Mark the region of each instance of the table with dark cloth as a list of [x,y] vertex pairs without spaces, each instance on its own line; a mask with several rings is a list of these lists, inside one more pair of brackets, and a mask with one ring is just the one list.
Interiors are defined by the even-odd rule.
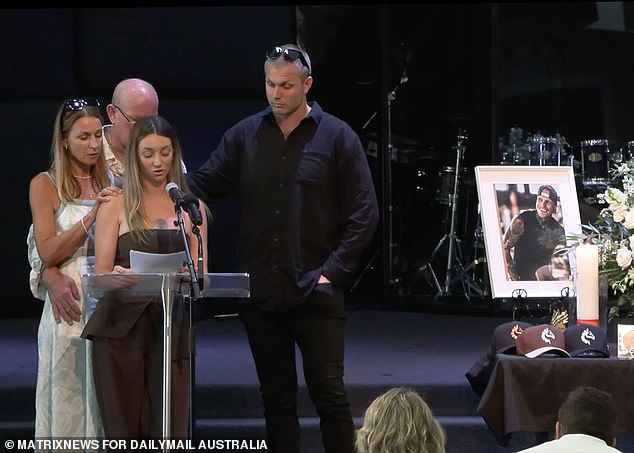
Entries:
[[517,431],[536,432],[553,432],[559,407],[573,388],[584,385],[597,387],[610,393],[617,404],[619,420],[617,432],[634,432],[634,405],[631,400],[634,395],[634,361],[620,360],[613,356],[609,358],[529,358],[521,356],[498,354],[493,372],[479,404],[477,411],[482,417],[500,445],[507,446],[512,433]]

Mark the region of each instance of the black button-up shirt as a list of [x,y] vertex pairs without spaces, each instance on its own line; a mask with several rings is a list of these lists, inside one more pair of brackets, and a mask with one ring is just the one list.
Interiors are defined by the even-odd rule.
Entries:
[[216,149],[199,169],[187,173],[187,181],[191,192],[209,203],[219,196],[235,191],[238,208],[237,258],[240,272],[249,272],[252,296],[268,308],[285,309],[296,305],[313,290],[321,273],[335,285],[340,284],[354,271],[359,257],[372,238],[378,224],[378,205],[373,182],[363,147],[357,134],[343,121],[323,111],[317,103],[311,102],[311,112],[287,138],[282,134],[269,108],[242,120],[225,132]]

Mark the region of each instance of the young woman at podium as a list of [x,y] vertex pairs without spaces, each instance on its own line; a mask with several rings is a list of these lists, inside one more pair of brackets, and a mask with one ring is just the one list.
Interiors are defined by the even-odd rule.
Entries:
[[[186,194],[187,188],[181,164],[182,152],[175,131],[166,120],[159,116],[149,116],[137,120],[132,130],[124,164],[123,195],[99,212],[95,234],[96,246],[95,273],[100,274],[130,274],[130,250],[155,253],[172,253],[186,250],[184,231],[193,263],[197,263],[199,237],[202,241],[202,250],[207,250],[207,220],[204,214],[198,227],[188,215],[182,215],[182,232],[174,201],[166,190],[169,183],[174,183]],[[100,300],[84,331],[84,336],[93,340],[94,345],[93,368],[95,382],[106,438],[162,438],[163,416],[162,380],[163,360],[163,306],[161,296],[161,288],[157,286],[155,295],[131,296],[115,290]],[[190,373],[189,362],[189,318],[184,304],[176,300],[172,317],[171,391],[172,402],[170,437],[185,439],[188,435]],[[207,212],[206,207],[200,201],[200,212]]]

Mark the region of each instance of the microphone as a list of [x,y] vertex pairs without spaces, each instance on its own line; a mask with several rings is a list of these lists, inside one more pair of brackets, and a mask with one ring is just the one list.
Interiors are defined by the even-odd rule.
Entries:
[[181,191],[176,183],[171,182],[166,185],[165,190],[177,207],[182,207],[188,213],[193,224],[198,226],[202,225],[203,221],[199,206],[199,200],[191,194],[185,194]]
[[412,58],[413,53],[413,49],[409,47],[403,42],[401,44],[401,48],[402,56],[398,59],[402,61],[403,71],[400,80],[400,84],[404,84],[404,83],[408,82],[409,78],[407,72],[407,67],[410,62]]

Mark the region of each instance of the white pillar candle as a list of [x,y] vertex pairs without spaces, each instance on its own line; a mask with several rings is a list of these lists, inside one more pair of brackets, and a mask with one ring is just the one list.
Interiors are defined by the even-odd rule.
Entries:
[[577,268],[576,283],[577,305],[577,322],[580,324],[588,324],[599,325],[599,275],[598,246],[593,244],[584,244],[576,247],[576,264]]

